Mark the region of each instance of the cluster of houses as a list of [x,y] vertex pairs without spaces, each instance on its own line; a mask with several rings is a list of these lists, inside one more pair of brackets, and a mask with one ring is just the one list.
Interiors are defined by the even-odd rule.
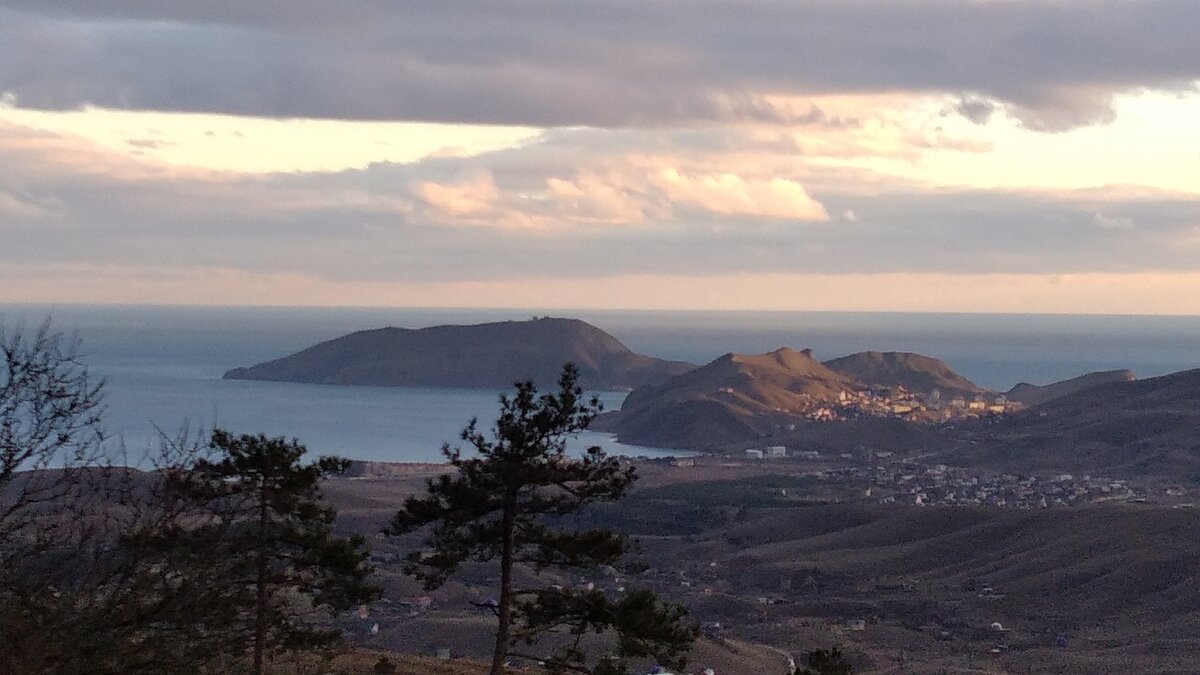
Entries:
[[967,469],[936,465],[927,467],[898,463],[891,466],[861,467],[847,467],[804,473],[822,482],[854,487],[854,492],[862,495],[861,499],[882,504],[927,505],[984,505],[1028,509],[1075,505],[1113,500],[1140,501],[1145,499],[1127,481],[1088,476],[1077,477],[1070,474],[1050,476],[1025,476],[1009,474],[987,474]]
[[1004,394],[985,396],[980,394],[970,398],[959,396],[947,399],[937,389],[927,394],[918,394],[906,391],[903,387],[897,390],[873,390],[865,401],[859,402],[853,407],[863,415],[900,417],[911,421],[930,422],[949,422],[957,420],[999,415],[1014,412],[1023,408],[1022,404],[1008,400]]
[[937,389],[927,394],[910,392],[903,388],[873,387],[859,391],[842,391],[834,398],[800,395],[800,404],[787,411],[807,421],[828,422],[867,417],[893,417],[915,422],[942,423],[965,419],[999,415],[1017,411],[1023,407],[1020,403],[1008,400],[1004,395],[944,398]]
[[[816,468],[791,474],[800,478],[810,478],[826,487],[824,497],[850,501],[867,501],[887,505],[982,505],[1030,509],[1104,502],[1158,503],[1180,508],[1194,508],[1199,491],[1177,484],[1131,484],[1130,480],[1063,473],[1052,475],[1020,475],[938,464],[925,465],[898,459],[893,451],[859,448],[854,452],[824,454],[816,450],[772,445],[745,449],[738,455],[724,455],[724,461],[741,459],[756,462],[790,459],[789,466],[805,466],[809,460],[819,461]],[[700,459],[694,456],[661,460],[678,467],[694,467]]]

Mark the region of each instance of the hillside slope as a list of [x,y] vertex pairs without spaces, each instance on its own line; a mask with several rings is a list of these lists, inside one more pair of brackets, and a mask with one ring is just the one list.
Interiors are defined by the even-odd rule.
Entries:
[[[697,543],[683,546],[694,559],[715,559],[732,568],[746,571],[734,580],[755,592],[776,591],[781,581],[818,568],[826,575],[829,592],[835,592],[841,578],[903,577],[955,588],[970,580],[987,582],[1008,594],[1007,602],[992,602],[1014,613],[1036,608],[1052,610],[1069,601],[1077,617],[1093,614],[1119,615],[1123,612],[1189,614],[1200,621],[1200,581],[1191,571],[1200,550],[1200,516],[1195,511],[1153,507],[1106,507],[1030,510],[957,507],[887,509],[870,506],[829,505],[762,511],[763,517],[729,528],[716,538],[691,537]],[[662,490],[650,502],[679,497],[694,503],[698,496],[688,487]],[[853,595],[857,587],[848,584],[843,590]]]
[[[863,650],[875,664],[859,672],[1196,673],[1200,623],[1200,581],[1194,571],[1200,552],[1200,512],[1138,504],[1028,510],[975,507],[892,507],[807,502],[804,496],[807,478],[782,472],[748,478],[667,484],[640,491],[604,512],[604,517],[657,553],[669,584],[681,573],[697,585],[688,603],[698,616],[762,635],[762,641],[785,645],[806,625],[865,619],[865,631],[845,631],[842,645]],[[904,649],[912,660],[904,668],[886,667]],[[1001,641],[1009,647],[1003,657],[990,656],[989,649]],[[1055,647],[1058,635],[1066,636],[1070,648]],[[990,627],[995,621],[1006,629],[1002,634]],[[990,671],[1000,658],[1006,667]]]
[[989,431],[988,441],[975,450],[957,457],[956,462],[982,464],[1023,471],[1042,470],[1123,474],[1151,473],[1191,478],[1200,467],[1200,368],[1143,380],[1109,382],[1049,401],[1030,410],[1007,417]]
[[420,329],[389,328],[361,331],[315,345],[290,356],[227,372],[224,378],[309,383],[390,386],[421,386],[475,388],[510,387],[513,382],[531,379],[542,387],[554,385],[565,361],[578,365],[584,387],[595,389],[625,389],[658,382],[696,368],[692,364],[661,360],[632,352],[613,336],[587,323],[575,319],[543,318],[526,321],[514,321],[469,325],[446,325]]
[[726,354],[706,365],[660,384],[637,389],[628,396],[619,412],[600,421],[600,428],[616,432],[621,439],[629,442],[677,447],[708,448],[758,437],[778,421],[846,391],[857,391],[863,386],[846,376],[831,370],[812,357],[811,352],[784,348],[759,355]]
[[1006,393],[1008,399],[1032,407],[1055,399],[1074,394],[1089,388],[1114,382],[1129,382],[1137,379],[1132,370],[1115,370],[1091,373],[1046,385],[1037,385],[1021,382]]
[[764,412],[795,407],[808,397],[836,397],[840,391],[861,389],[861,385],[850,378],[831,370],[812,357],[810,350],[797,351],[787,347],[759,355],[726,354],[703,366],[656,386],[644,387],[632,393],[626,400],[622,409],[634,409],[654,404],[695,400],[719,400],[733,408],[751,412]]
[[954,371],[945,363],[940,360],[918,354],[902,352],[883,352],[867,351],[823,362],[825,366],[834,371],[865,384],[893,388],[902,387],[911,392],[929,394],[936,390],[945,396],[972,396],[988,392]]

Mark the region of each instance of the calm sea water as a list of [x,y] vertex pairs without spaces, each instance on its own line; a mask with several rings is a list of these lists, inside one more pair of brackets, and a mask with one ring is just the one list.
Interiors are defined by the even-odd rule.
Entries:
[[[1200,317],[918,314],[804,312],[698,312],[483,310],[41,306],[0,305],[0,326],[36,328],[49,314],[56,329],[79,332],[91,370],[107,379],[108,426],[134,451],[156,441],[158,429],[172,434],[187,419],[195,429],[214,424],[236,431],[295,437],[316,452],[387,461],[439,461],[441,443],[455,440],[463,425],[473,416],[485,423],[495,418],[497,391],[353,387],[220,380],[226,370],[289,354],[312,344],[356,330],[390,325],[414,328],[432,325],[526,318],[547,314],[582,318],[608,331],[638,353],[704,363],[726,352],[765,352],[782,346],[811,347],[818,358],[827,359],[869,349],[911,351],[943,359],[963,375],[984,386],[1004,391],[1020,381],[1045,383],[1097,370],[1132,368],[1141,378],[1200,367]],[[618,445],[607,435],[588,433],[577,445],[599,444],[617,453],[657,455],[666,451]],[[618,408],[624,394],[604,391],[600,396],[608,409]]]

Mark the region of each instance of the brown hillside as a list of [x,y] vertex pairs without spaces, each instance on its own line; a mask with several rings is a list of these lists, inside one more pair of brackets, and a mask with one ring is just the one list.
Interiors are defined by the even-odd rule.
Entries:
[[737,408],[715,400],[698,399],[668,402],[661,405],[648,405],[644,408],[601,415],[592,426],[594,430],[615,432],[622,440],[652,447],[682,447],[702,449],[725,446],[758,437],[764,433],[766,425],[758,418]]
[[757,413],[784,411],[797,407],[807,397],[828,398],[837,396],[839,392],[859,390],[862,386],[850,378],[831,370],[812,357],[810,350],[798,351],[786,347],[773,352],[757,355],[727,354],[702,367],[674,378],[660,385],[645,387],[634,391],[626,400],[621,410],[632,410],[673,402],[710,400],[719,402],[735,411]]
[[764,434],[778,421],[820,399],[836,398],[840,392],[860,390],[863,386],[846,376],[831,370],[812,357],[811,352],[783,348],[770,353],[758,355],[727,354],[702,367],[671,379],[663,384],[638,388],[628,396],[619,412],[600,420],[597,428],[614,431],[623,441],[670,447],[710,448],[756,438]]
[[902,387],[911,392],[930,393],[936,390],[944,395],[973,396],[988,391],[953,371],[945,362],[915,353],[867,351],[823,362],[828,368],[865,384],[893,388]]

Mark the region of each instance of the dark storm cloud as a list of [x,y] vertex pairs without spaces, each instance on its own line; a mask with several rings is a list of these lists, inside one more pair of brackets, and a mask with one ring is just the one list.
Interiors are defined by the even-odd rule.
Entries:
[[64,109],[88,103],[121,108],[220,112],[250,115],[596,126],[676,124],[702,120],[790,118],[758,97],[761,93],[800,94],[913,91],[950,93],[973,102],[961,112],[979,120],[987,100],[1003,102],[1031,128],[1054,130],[1111,119],[1111,94],[1142,87],[1172,89],[1192,87],[1200,75],[1200,4],[1193,0],[978,1],[817,0],[810,2],[738,0],[623,0],[604,2],[434,2],[275,0],[240,2],[6,0],[0,3],[0,91],[12,92],[21,106]]

